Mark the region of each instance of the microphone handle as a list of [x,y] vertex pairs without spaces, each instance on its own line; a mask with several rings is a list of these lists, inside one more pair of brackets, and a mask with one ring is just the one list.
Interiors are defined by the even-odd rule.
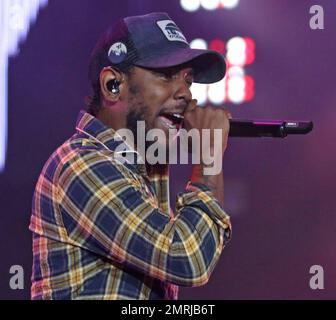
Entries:
[[271,120],[270,121],[264,120],[253,120],[232,119],[230,122],[230,128],[229,137],[264,137],[285,138],[289,134],[306,134],[312,131],[313,127],[313,122],[301,121],[293,121]]

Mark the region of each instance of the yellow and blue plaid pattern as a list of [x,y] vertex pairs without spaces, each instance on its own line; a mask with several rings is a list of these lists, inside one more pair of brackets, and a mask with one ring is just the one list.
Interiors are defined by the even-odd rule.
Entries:
[[200,184],[189,183],[184,192],[178,195],[174,214],[169,207],[168,186],[168,166],[158,166],[157,170],[147,174],[145,166],[120,162],[115,150],[122,141],[114,139],[115,131],[106,127],[97,119],[82,111],[79,116],[76,134],[55,151],[45,165],[38,180],[33,199],[30,229],[33,233],[33,266],[31,294],[33,299],[178,299],[178,286],[200,286],[207,282],[231,233],[230,220],[208,188]]

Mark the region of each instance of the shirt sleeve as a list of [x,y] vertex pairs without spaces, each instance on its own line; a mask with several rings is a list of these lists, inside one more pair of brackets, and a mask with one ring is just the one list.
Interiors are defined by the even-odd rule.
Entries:
[[181,286],[199,286],[207,283],[225,245],[231,236],[231,226],[229,218],[211,192],[205,185],[192,183],[188,184],[185,191],[178,195],[177,199],[175,216],[171,217],[160,211],[157,198],[145,188],[142,177],[115,160],[104,152],[84,152],[72,160],[63,167],[58,180],[58,200],[61,217],[68,236],[71,243],[91,251],[127,268],[131,268],[149,276]]

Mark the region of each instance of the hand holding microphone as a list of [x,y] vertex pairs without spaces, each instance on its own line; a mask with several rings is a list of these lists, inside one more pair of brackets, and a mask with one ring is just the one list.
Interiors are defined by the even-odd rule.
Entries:
[[[224,121],[221,117],[221,111],[224,112],[229,120],[229,137],[262,137],[285,138],[289,135],[304,135],[310,133],[313,129],[314,126],[312,121],[304,121],[272,120],[256,120],[236,119],[232,119],[232,116],[229,110],[217,107],[197,107],[197,100],[192,100],[185,112],[196,109],[200,117],[210,117],[211,112],[214,116],[214,120],[215,128],[221,128],[220,121]],[[195,127],[190,122],[188,118],[184,122],[184,127],[188,130]],[[213,111],[198,111],[201,110],[215,110]],[[208,127],[204,127],[211,129],[211,125]],[[206,112],[210,112],[208,116]],[[228,128],[226,126],[222,129]]]
[[[201,107],[197,106],[197,100],[192,100],[189,104],[184,114],[183,128],[188,131],[192,129],[197,129],[200,134],[200,150],[204,147],[208,148],[212,152],[217,150],[221,150],[223,154],[227,147],[229,133],[230,131],[230,119],[232,119],[232,116],[229,110],[221,108],[207,107]],[[218,140],[221,142],[221,146],[216,145],[216,140],[214,134],[214,129],[221,129],[221,133],[222,139]],[[204,138],[203,134],[203,130],[208,130],[210,135],[210,139]],[[205,147],[203,144],[207,144]]]

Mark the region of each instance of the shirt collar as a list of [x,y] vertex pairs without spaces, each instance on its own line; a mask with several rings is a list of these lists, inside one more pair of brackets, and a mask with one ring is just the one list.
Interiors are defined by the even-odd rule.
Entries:
[[[82,109],[79,114],[76,125],[76,129],[78,133],[86,135],[89,138],[96,140],[111,151],[116,151],[114,150],[124,142],[120,139],[116,139],[117,135],[115,130],[106,126],[99,120]],[[152,183],[156,193],[158,195],[161,208],[162,209],[169,214],[171,214],[169,206],[169,187],[168,183],[169,179],[169,174],[168,165],[152,167],[151,172],[147,173],[146,166],[143,164],[138,164],[138,158],[141,157],[139,153],[131,147],[126,145],[128,152],[134,153],[134,159],[135,161],[131,166],[135,167],[142,175],[149,178]]]
[[[114,129],[106,126],[99,120],[95,117],[83,110],[79,114],[76,125],[76,129],[78,133],[83,134],[95,141],[100,143],[103,147],[109,150],[114,151],[117,157],[121,157],[130,165],[135,167],[142,175],[147,175],[146,168],[144,161],[139,153],[135,150],[133,146],[127,145],[117,133]],[[123,151],[116,151],[117,148]],[[130,158],[130,162],[126,160]],[[126,157],[124,156],[126,151]]]
[[[90,137],[99,142],[111,151],[116,151],[114,150],[124,142],[120,139],[117,139],[118,136],[115,130],[106,126],[99,120],[93,116],[83,110],[79,114],[76,125],[76,129],[79,133],[83,133]],[[137,153],[135,150],[127,146],[130,151]]]

